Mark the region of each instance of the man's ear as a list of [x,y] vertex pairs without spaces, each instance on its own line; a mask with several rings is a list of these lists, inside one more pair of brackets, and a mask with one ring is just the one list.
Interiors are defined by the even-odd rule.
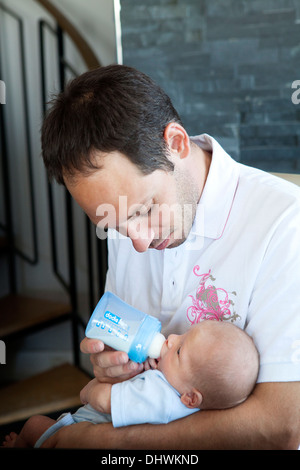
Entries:
[[164,137],[170,151],[170,155],[172,160],[172,156],[179,156],[180,158],[184,158],[188,156],[190,152],[190,141],[187,133],[183,127],[179,123],[171,122],[166,127],[164,133]]
[[197,389],[193,388],[191,392],[185,392],[185,393],[181,395],[181,401],[186,407],[191,408],[199,408],[201,404],[203,399],[202,395]]

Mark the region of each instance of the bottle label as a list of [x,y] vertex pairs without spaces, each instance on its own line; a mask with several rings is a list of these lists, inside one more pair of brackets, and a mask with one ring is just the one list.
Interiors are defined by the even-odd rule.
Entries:
[[113,313],[109,311],[106,311],[103,316],[103,320],[95,321],[94,326],[101,329],[104,334],[106,333],[120,339],[121,340],[127,342],[129,337],[130,326],[123,321],[122,318]]
[[104,317],[114,323],[117,324],[120,322],[121,318],[109,311],[107,311],[104,313]]
[[121,317],[117,315],[109,310],[106,310],[101,317],[97,319],[93,319],[91,323],[90,328],[88,335],[90,337],[95,337],[101,339],[108,345],[116,349],[121,350],[128,352],[129,347],[132,340],[135,334],[139,324],[138,322],[127,322]]

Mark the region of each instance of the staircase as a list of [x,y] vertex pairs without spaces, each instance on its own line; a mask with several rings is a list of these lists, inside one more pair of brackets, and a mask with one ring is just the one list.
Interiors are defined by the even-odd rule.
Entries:
[[[47,296],[41,296],[39,290],[29,295],[23,292],[19,280],[25,265],[35,269],[40,269],[41,261],[41,251],[46,246],[38,227],[37,208],[37,197],[34,189],[37,183],[34,178],[32,148],[30,130],[30,120],[27,75],[25,30],[22,17],[13,11],[0,1],[0,20],[9,23],[12,19],[17,28],[20,41],[20,64],[22,88],[22,101],[26,144],[21,157],[28,175],[30,217],[26,222],[24,230],[31,234],[30,250],[21,247],[16,232],[16,204],[12,197],[14,190],[14,174],[11,170],[12,151],[8,135],[13,133],[18,140],[19,129],[12,129],[6,111],[7,104],[0,104],[0,149],[1,159],[0,184],[1,188],[0,201],[3,208],[3,219],[0,223],[0,278],[6,286],[5,292],[0,299],[0,340],[4,342],[7,352],[11,348],[20,347],[17,353],[22,355],[22,341],[34,332],[46,330],[53,325],[67,324],[73,352],[72,363],[62,363],[55,367],[44,370],[38,374],[10,383],[1,383],[0,392],[0,426],[26,419],[33,414],[47,414],[79,406],[79,392],[91,377],[81,366],[79,352],[80,334],[82,338],[86,320],[104,289],[104,282],[107,265],[106,242],[92,238],[93,229],[88,219],[82,214],[81,230],[84,231],[85,246],[80,248],[85,254],[86,263],[87,307],[84,312],[80,311],[79,293],[77,276],[78,270],[76,243],[78,231],[74,231],[74,211],[73,202],[67,192],[61,188],[65,216],[61,217],[61,208],[57,202],[57,184],[47,182],[46,174],[43,183],[39,182],[45,193],[48,207],[45,222],[49,227],[49,239],[51,258],[49,269],[64,294],[50,300]],[[65,51],[65,37],[72,41],[73,45],[81,56],[86,69],[100,65],[96,57],[81,35],[60,11],[47,0],[35,1],[45,9],[46,19],[40,19],[37,26],[39,33],[39,47],[38,67],[40,72],[41,108],[45,113],[49,90],[47,86],[48,79],[49,58],[47,54],[47,38],[49,34],[54,37],[57,45],[55,63],[50,65],[58,68],[57,85],[62,90],[67,79],[76,74],[74,66],[69,63]],[[61,264],[59,246],[66,246],[63,268]],[[1,47],[1,57],[7,44],[2,40]],[[0,56],[0,80],[3,76],[3,70]],[[0,367],[0,376],[6,366],[2,363]],[[47,21],[50,13],[53,21]],[[27,191],[21,187],[21,195]]]

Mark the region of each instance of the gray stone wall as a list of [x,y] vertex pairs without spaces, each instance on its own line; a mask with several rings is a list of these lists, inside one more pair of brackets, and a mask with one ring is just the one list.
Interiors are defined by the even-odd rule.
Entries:
[[190,135],[206,132],[214,136],[234,158],[247,164],[271,171],[300,172],[300,104],[292,103],[292,96],[295,91],[292,87],[293,82],[300,79],[300,0],[121,0],[121,21],[124,64],[134,66],[154,78],[171,97]]

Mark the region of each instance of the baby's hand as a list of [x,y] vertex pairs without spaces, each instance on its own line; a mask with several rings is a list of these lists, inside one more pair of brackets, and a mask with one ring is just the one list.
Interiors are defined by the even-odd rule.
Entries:
[[108,383],[100,383],[97,379],[93,379],[81,390],[80,395],[81,402],[84,404],[90,404],[94,409],[103,413],[111,413],[111,389],[112,385]]
[[144,363],[144,370],[146,371],[152,369],[157,369],[158,361],[155,359],[151,358],[147,358],[145,362]]

